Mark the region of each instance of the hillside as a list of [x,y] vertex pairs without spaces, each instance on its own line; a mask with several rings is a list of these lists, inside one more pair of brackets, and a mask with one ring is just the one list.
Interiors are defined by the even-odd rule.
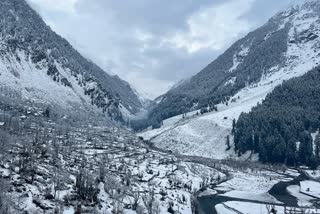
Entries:
[[[262,102],[268,93],[272,92],[274,88],[286,80],[303,75],[318,65],[320,61],[319,55],[320,51],[319,25],[320,3],[316,1],[307,1],[306,3],[293,6],[271,18],[269,22],[243,39],[237,42],[213,63],[214,65],[225,58],[228,63],[222,63],[223,65],[233,63],[233,58],[226,59],[226,53],[232,50],[234,46],[240,45],[246,39],[253,38],[263,31],[264,38],[258,46],[252,46],[248,54],[252,51],[260,51],[251,56],[243,57],[241,62],[235,71],[231,72],[226,68],[224,75],[230,75],[230,79],[221,83],[223,93],[228,92],[225,88],[228,88],[234,92],[228,95],[228,99],[224,99],[217,104],[218,112],[208,108],[213,111],[204,114],[195,115],[197,111],[200,112],[201,103],[199,102],[195,110],[187,113],[185,118],[182,114],[163,121],[163,125],[158,129],[150,130],[140,134],[146,139],[150,139],[159,147],[164,148],[185,154],[196,155],[203,155],[207,157],[217,158],[236,157],[238,154],[230,154],[230,151],[224,152],[226,148],[226,139],[228,135],[232,138],[231,134],[233,119],[237,120],[242,112],[249,112],[251,108]],[[160,108],[158,112],[168,114],[176,106],[184,108],[182,101],[186,102],[190,99],[179,99],[168,102],[166,100],[173,97],[170,93],[176,93],[175,89],[164,96],[163,101],[154,109]],[[278,62],[270,60],[269,65],[274,64],[270,68],[262,66],[269,63],[267,61],[270,48],[274,51],[279,49],[273,47],[270,43],[272,41],[277,42],[281,41],[281,47],[284,46],[283,52],[279,53]],[[237,86],[237,79],[252,76],[247,73],[250,69],[257,80],[252,82],[247,81],[242,88],[236,90]],[[205,74],[215,76],[217,71],[213,69],[211,73],[206,68],[192,79],[200,78],[200,76]],[[267,32],[262,30],[267,28],[267,26],[272,26],[278,31],[273,31]],[[161,110],[160,106],[166,104],[169,108]],[[220,89],[216,89],[212,94],[220,93]],[[177,87],[187,87],[191,83],[187,81],[186,85]],[[206,94],[198,97],[207,98]],[[272,37],[277,35],[283,35],[283,37]],[[204,86],[199,81],[199,87]],[[192,86],[197,91],[198,87]],[[279,25],[274,26],[275,22]],[[256,59],[255,63],[251,61]],[[208,106],[207,102],[204,106]]]
[[319,1],[306,1],[305,4],[299,4],[291,6],[286,10],[277,14],[273,17],[264,25],[246,36],[235,43],[220,56],[188,81],[174,88],[164,95],[163,95],[158,103],[150,112],[150,124],[160,124],[162,120],[181,114],[206,107],[212,107],[222,102],[232,101],[231,97],[244,88],[248,86],[257,84],[270,76],[284,71],[288,73],[294,72],[296,66],[307,63],[310,69],[318,63],[319,43]]
[[56,113],[67,111],[68,112],[87,112],[83,110],[98,112],[106,112],[111,118],[122,121],[124,117],[138,113],[142,107],[140,100],[131,88],[128,83],[120,79],[116,76],[111,76],[89,60],[80,55],[67,41],[55,33],[46,25],[38,14],[23,0],[4,0],[0,2],[0,72],[0,83],[2,90],[6,93],[10,91],[18,94],[17,98],[19,103],[28,100],[56,109]]
[[320,69],[316,68],[305,75],[301,77],[292,79],[283,83],[270,93],[262,103],[252,109],[250,113],[240,115],[235,127],[235,148],[240,154],[249,150],[258,153],[260,160],[264,162],[283,163],[290,165],[299,165],[306,164],[314,167],[318,165],[319,157],[320,139],[317,134],[320,126]]

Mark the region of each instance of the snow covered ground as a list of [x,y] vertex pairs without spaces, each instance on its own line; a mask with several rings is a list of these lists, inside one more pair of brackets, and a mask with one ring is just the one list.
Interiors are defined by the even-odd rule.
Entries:
[[308,213],[318,213],[316,209],[307,209],[309,208],[303,209],[286,207],[276,206],[267,205],[263,204],[251,203],[234,201],[230,201],[222,204],[217,205],[216,207],[218,214],[236,214],[240,213],[253,214],[269,214],[272,209],[276,210],[278,214],[285,214],[287,209],[287,213],[303,213],[301,212]]
[[[169,208],[180,214],[192,214],[191,208],[195,198],[207,197],[213,195],[227,199],[215,207],[221,213],[232,213],[236,210],[243,210],[247,206],[251,207],[250,212],[257,211],[269,204],[276,204],[281,208],[283,202],[268,192],[274,185],[282,181],[290,181],[300,175],[299,171],[280,167],[276,168],[255,163],[201,159],[192,160],[191,158],[153,150],[126,130],[106,127],[76,128],[69,127],[68,132],[55,131],[56,124],[49,123],[53,126],[47,128],[51,131],[46,133],[44,129],[32,125],[26,132],[32,134],[20,136],[25,140],[32,136],[35,130],[42,136],[45,132],[49,137],[54,137],[56,144],[52,144],[52,141],[44,142],[46,149],[46,155],[40,155],[34,160],[35,174],[33,181],[28,174],[20,172],[20,162],[17,155],[23,147],[18,143],[13,153],[0,161],[0,179],[8,182],[11,188],[10,193],[11,198],[19,202],[18,208],[26,211],[41,213],[52,213],[53,209],[61,206],[62,213],[69,214],[78,209],[79,200],[77,196],[78,192],[79,176],[91,185],[96,195],[94,200],[80,199],[83,213],[97,213],[110,214],[118,209],[127,214],[135,214],[141,212],[134,208],[135,202],[139,204],[139,209],[145,209],[145,203],[152,194],[154,213],[169,213]],[[288,187],[293,196],[297,197],[300,204],[313,207],[313,202],[309,197],[298,191],[299,186]],[[317,181],[307,180],[301,183],[301,189],[313,194],[319,194]],[[253,203],[252,207],[249,203]]]
[[[232,213],[269,214],[271,209],[273,208],[278,211],[277,213],[284,214],[286,209],[289,214],[289,210],[301,211],[302,210],[312,213],[316,213],[315,204],[318,200],[311,196],[319,194],[319,188],[320,182],[309,180],[305,180],[296,185],[290,185],[300,174],[297,170],[291,169],[286,171],[261,169],[243,170],[232,167],[228,169],[230,174],[228,180],[211,189],[208,191],[204,191],[202,197],[208,197],[207,192],[215,196],[211,199],[212,209],[216,210],[218,214]],[[287,192],[277,193],[280,189],[275,191],[270,191],[274,186],[281,182],[288,182]],[[291,206],[288,205],[281,199],[290,200]],[[211,203],[206,200],[203,201],[199,201],[206,204]],[[304,191],[308,191],[309,196],[303,193]],[[276,194],[280,194],[283,196],[278,199],[279,195]],[[285,198],[283,194],[287,195]],[[207,207],[206,210],[208,212]]]
[[[82,200],[82,209],[84,213],[119,213],[117,209],[134,214],[138,212],[133,208],[135,200],[140,209],[146,210],[146,204],[149,197],[154,197],[152,201],[154,213],[167,213],[169,205],[173,210],[182,214],[191,214],[191,202],[192,195],[205,185],[213,184],[224,178],[225,174],[216,169],[198,163],[186,162],[172,155],[151,150],[133,135],[125,130],[105,127],[93,127],[89,130],[84,130],[80,128],[74,129],[70,127],[68,134],[57,134],[52,127],[51,132],[58,141],[54,146],[49,143],[45,144],[48,148],[48,155],[42,156],[35,160],[35,176],[33,180],[26,174],[22,173],[17,159],[18,155],[8,157],[0,162],[0,178],[8,181],[12,187],[10,195],[20,209],[33,213],[52,213],[54,209],[61,206],[62,213],[66,214],[73,213],[81,200],[77,197],[80,172],[82,180],[87,178],[88,185],[92,185],[91,193],[97,192],[95,202],[88,200]],[[56,148],[58,159],[53,159],[52,147]],[[72,139],[72,144],[65,143]],[[102,172],[104,180],[101,179]],[[32,127],[29,132],[33,132]]]
[[301,187],[300,191],[303,193],[313,196],[319,199],[320,199],[320,184],[319,182],[311,181],[304,181],[300,183]]
[[292,185],[288,187],[287,186],[287,190],[290,194],[298,199],[298,205],[301,206],[307,207],[312,205],[312,203],[310,202],[313,198],[310,197],[306,195],[301,193],[300,190],[300,186],[296,185]]
[[90,103],[89,97],[84,96],[82,88],[78,84],[74,78],[71,78],[71,75],[66,72],[62,67],[57,64],[57,67],[60,73],[69,79],[74,81],[70,83],[72,84],[73,88],[63,86],[59,83],[52,80],[52,78],[47,73],[47,67],[41,67],[41,62],[39,65],[33,64],[29,58],[23,52],[19,51],[17,56],[21,59],[19,62],[13,54],[10,58],[2,58],[0,65],[0,76],[1,74],[0,82],[2,86],[6,86],[21,93],[23,99],[30,100],[34,100],[35,102],[54,103],[62,107],[66,108],[70,108],[74,105],[82,104],[82,102]]

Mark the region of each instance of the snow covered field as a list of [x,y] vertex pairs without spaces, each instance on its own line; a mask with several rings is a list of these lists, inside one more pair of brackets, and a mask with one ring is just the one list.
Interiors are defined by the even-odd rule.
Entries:
[[[62,213],[69,214],[78,209],[79,179],[85,180],[85,184],[89,186],[91,194],[96,194],[94,201],[83,199],[82,209],[83,213],[120,213],[120,209],[125,213],[138,213],[137,209],[147,210],[150,202],[154,213],[167,213],[169,208],[173,211],[185,214],[191,214],[191,206],[193,194],[206,185],[210,185],[224,178],[225,174],[216,169],[204,165],[181,160],[172,155],[151,150],[131,134],[120,129],[112,129],[97,127],[89,130],[75,129],[69,130],[68,134],[62,134],[56,135],[57,142],[53,145],[48,144],[48,152],[56,155],[44,155],[34,160],[35,174],[33,178],[23,172],[20,165],[14,165],[19,162],[16,156],[5,158],[0,165],[0,177],[10,183],[12,187],[10,195],[15,201],[19,201],[18,207],[31,213],[52,213],[54,209],[61,206]],[[57,133],[51,130],[52,135]],[[72,144],[69,143],[72,138]]]

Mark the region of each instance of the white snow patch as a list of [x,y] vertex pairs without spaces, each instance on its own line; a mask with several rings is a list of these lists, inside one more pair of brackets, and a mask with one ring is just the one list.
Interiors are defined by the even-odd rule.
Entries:
[[240,51],[233,56],[233,65],[229,70],[229,72],[231,72],[235,71],[242,62],[242,59],[248,55],[250,48],[251,47],[243,47],[242,45],[241,49],[242,47],[241,51]]
[[301,192],[306,194],[311,195],[320,199],[320,184],[319,182],[311,181],[302,181],[304,182],[300,182],[301,190]]
[[296,185],[292,185],[288,187],[287,186],[287,191],[293,196],[297,198],[298,202],[298,205],[301,206],[308,207],[312,206],[312,203],[310,202],[313,198],[310,197],[306,195],[301,193],[300,190],[300,186]]

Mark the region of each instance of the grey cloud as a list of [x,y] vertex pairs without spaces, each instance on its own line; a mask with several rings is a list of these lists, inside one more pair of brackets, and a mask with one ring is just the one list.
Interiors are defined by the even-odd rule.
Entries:
[[80,0],[77,4],[77,9],[79,12],[90,13],[97,13],[98,10],[100,14],[112,15],[117,24],[129,27],[143,28],[151,32],[165,34],[169,31],[175,31],[178,29],[186,28],[186,19],[192,14],[202,8],[226,2],[226,0],[174,0],[176,1],[168,0],[138,0],[130,1],[108,0]]
[[[236,38],[225,36],[227,40],[220,50],[215,50],[209,47],[202,47],[191,53],[183,47],[179,47],[167,41],[177,33],[183,34],[189,31],[188,21],[194,14],[207,8],[217,7],[226,3],[239,0],[133,0],[122,1],[116,0],[64,0],[75,2],[75,7],[73,11],[50,9],[50,5],[44,7],[42,0],[27,0],[32,2],[48,24],[52,26],[54,30],[66,38],[85,55],[109,72],[116,74],[128,81],[141,92],[148,93],[152,98],[163,93],[173,84],[181,79],[189,77],[198,72],[227,48]],[[252,28],[262,24],[277,11],[285,6],[289,0],[280,1],[276,0],[241,0],[250,4],[250,9],[243,14],[241,19],[252,26],[249,30],[253,30]],[[245,28],[243,32],[234,32],[238,37],[249,31]],[[213,32],[209,36],[215,37],[214,29],[204,29]],[[227,26],[231,28],[226,33],[232,31],[232,26]]]

